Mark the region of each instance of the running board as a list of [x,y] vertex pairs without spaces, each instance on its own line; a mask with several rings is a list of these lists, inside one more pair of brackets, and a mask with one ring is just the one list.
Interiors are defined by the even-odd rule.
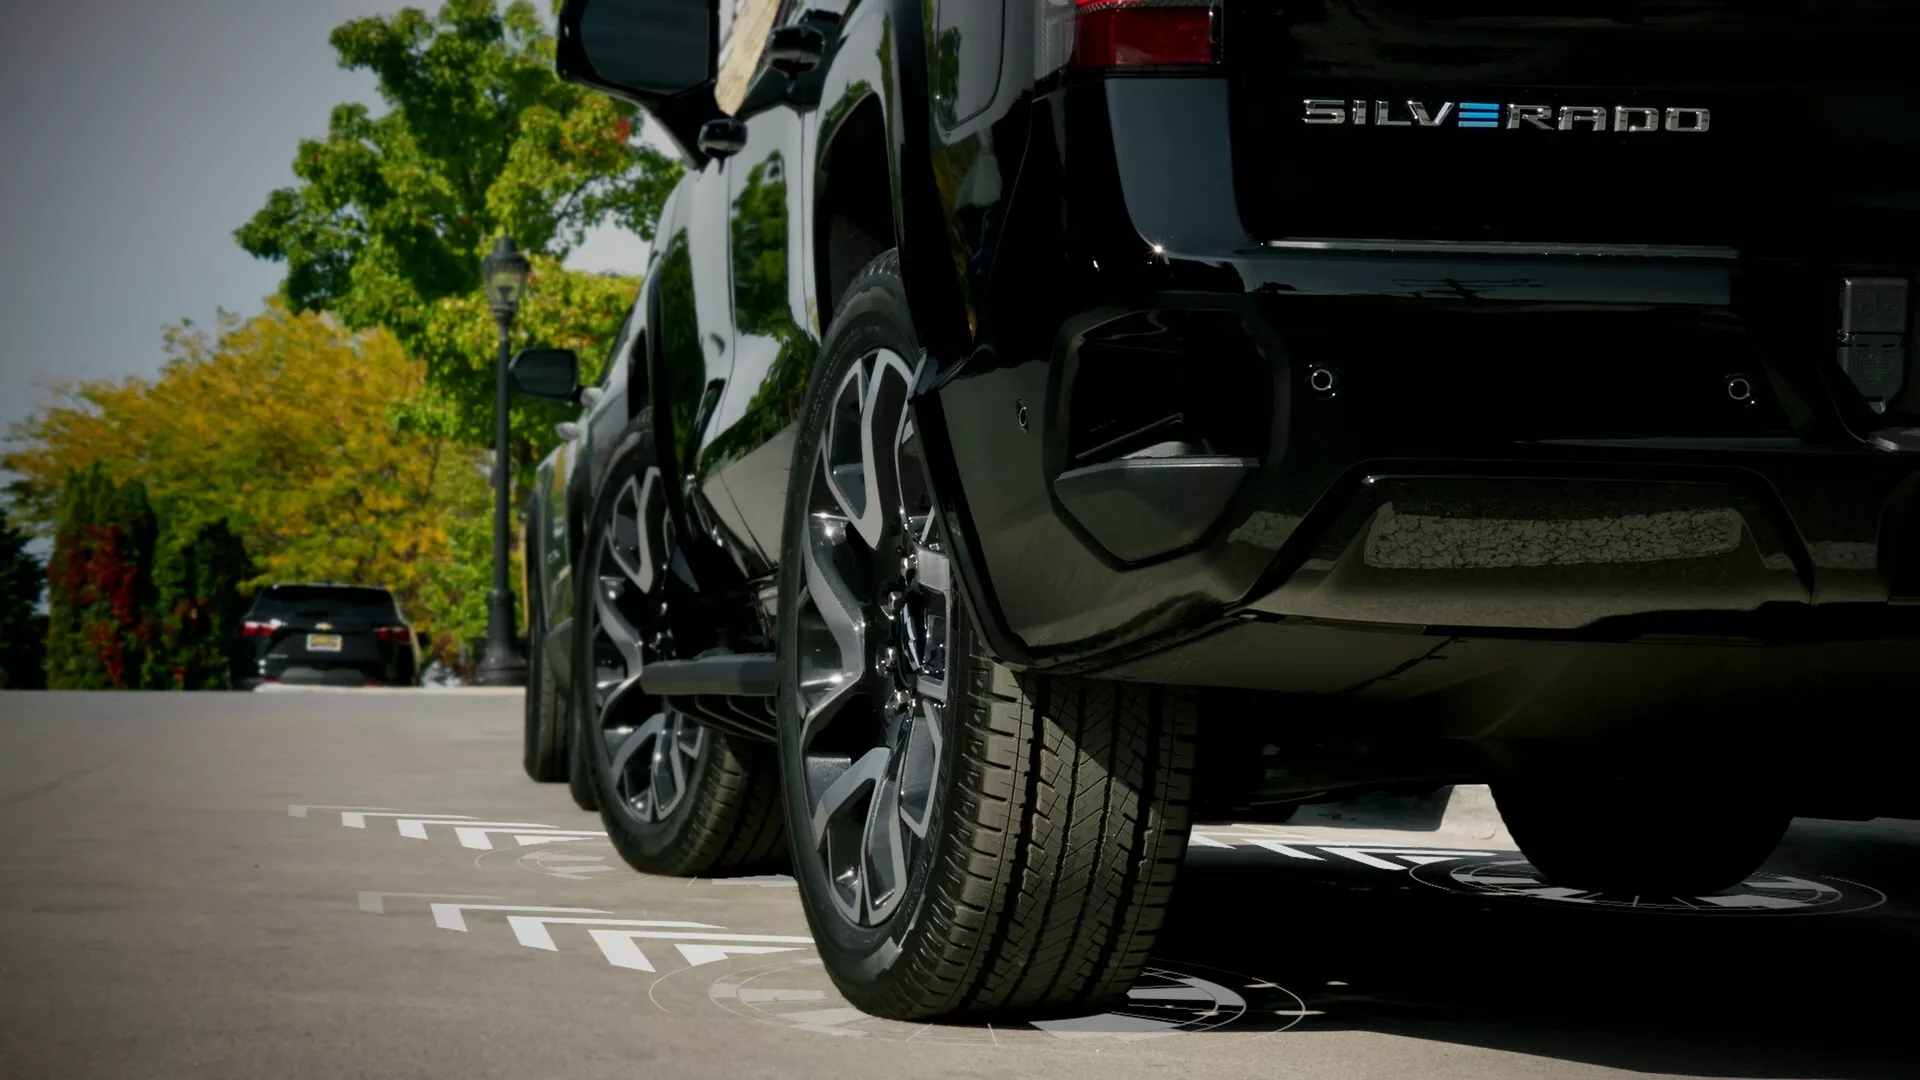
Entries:
[[769,698],[776,694],[776,667],[774,654],[768,653],[721,653],[692,659],[656,661],[645,665],[641,673],[641,688],[649,695],[678,697],[720,695]]

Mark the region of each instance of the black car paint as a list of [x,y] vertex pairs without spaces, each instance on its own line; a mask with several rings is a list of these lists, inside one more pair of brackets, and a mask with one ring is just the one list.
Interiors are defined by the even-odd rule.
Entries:
[[[1518,639],[1603,654],[1648,639],[1717,643],[1859,640],[1861,694],[1884,656],[1919,653],[1920,602],[1920,457],[1871,447],[1875,428],[1920,422],[1920,379],[1876,416],[1832,364],[1833,287],[1842,273],[1916,271],[1912,246],[1631,254],[1590,246],[1572,217],[1541,219],[1539,235],[1493,234],[1575,245],[1552,254],[1487,247],[1283,248],[1267,207],[1285,188],[1262,128],[1299,108],[1299,77],[1326,78],[1307,95],[1460,98],[1513,87],[1631,86],[1636,72],[1581,49],[1585,32],[1644,43],[1684,13],[1687,40],[1762,41],[1780,26],[1773,8],[1710,2],[1668,14],[1664,5],[1418,5],[1380,0],[1228,4],[1219,70],[1035,78],[1035,0],[852,0],[836,20],[788,2],[779,22],[811,18],[829,41],[821,66],[799,79],[765,66],[748,98],[746,148],[724,161],[689,152],[688,174],[663,213],[632,352],[586,419],[590,466],[646,399],[677,473],[671,509],[701,591],[752,596],[776,560],[792,423],[837,292],[866,257],[897,246],[924,352],[915,409],[955,537],[970,605],[995,653],[1012,664],[1345,697],[1391,679],[1451,641]],[[1063,503],[1055,481],[1075,463],[1073,403],[1091,343],[1133,336],[1143,317],[1166,360],[1212,378],[1222,361],[1193,344],[1238,340],[1237,378],[1258,369],[1256,420],[1215,436],[1249,446],[1257,467],[1198,541],[1136,563],[1119,561]],[[1649,581],[1643,559],[1522,558],[1480,566],[1367,566],[1367,544],[1386,505],[1424,519],[1589,529],[1632,517],[1703,516],[1731,528],[1734,544]],[[1794,116],[1830,122],[1825,144],[1907,152],[1920,127],[1892,110],[1912,89],[1884,69],[1852,77],[1822,65],[1843,87]],[[1261,649],[1193,675],[1205,641],[1251,624],[1327,630],[1345,666],[1274,685]],[[1738,108],[1770,105],[1725,58],[1685,78],[1649,59],[1647,94],[1705,93],[1739,131]],[[1863,2],[1824,8],[1830,47],[1870,41],[1876,12],[1893,38],[1912,41],[1911,15]],[[873,208],[842,193],[875,189],[884,169],[887,234],[845,244],[833,221]],[[1363,28],[1385,25],[1446,46],[1381,52]],[[1594,172],[1567,203],[1618,194],[1621,173]],[[1517,663],[1506,694],[1552,678],[1551,670]],[[1885,87],[1862,119],[1844,111],[1879,74]],[[574,521],[596,475],[567,483]],[[1726,394],[1735,375],[1759,389],[1750,402]]]
[[[420,642],[389,591],[369,587],[277,584],[260,589],[242,622],[270,627],[267,636],[242,635],[235,646],[232,685],[249,688],[265,681],[297,684],[414,686],[420,671]],[[337,650],[313,651],[308,646],[313,634],[338,635],[341,647]],[[378,629],[406,629],[406,640],[399,642],[378,638]],[[345,604],[327,598],[331,592],[351,593],[355,602]],[[304,598],[291,607],[285,597],[291,592]]]

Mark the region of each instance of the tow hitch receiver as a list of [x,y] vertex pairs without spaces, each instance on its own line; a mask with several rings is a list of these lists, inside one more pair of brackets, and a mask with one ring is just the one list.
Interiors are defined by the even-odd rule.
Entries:
[[1900,394],[1906,383],[1909,329],[1909,280],[1901,278],[1849,277],[1842,282],[1838,363],[1875,412],[1884,411],[1887,402]]

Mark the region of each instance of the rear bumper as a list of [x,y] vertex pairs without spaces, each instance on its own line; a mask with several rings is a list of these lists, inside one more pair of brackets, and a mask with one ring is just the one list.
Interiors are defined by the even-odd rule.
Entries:
[[257,665],[257,670],[235,673],[236,684],[272,681],[290,685],[359,686],[375,683],[386,686],[413,686],[418,680],[411,664],[406,662],[392,663],[369,661],[342,660],[337,662],[269,657]]
[[[996,651],[1015,663],[1218,685],[1332,694],[1389,674],[1404,658],[1345,682],[1316,669],[1281,678],[1268,650],[1245,650],[1243,670],[1190,674],[1226,626],[1315,624],[1395,636],[1628,645],[1666,638],[1861,651],[1866,671],[1886,671],[1886,643],[1920,648],[1920,453],[1885,449],[1873,436],[1902,418],[1873,413],[1832,363],[1831,308],[1818,287],[1836,267],[1745,261],[1728,253],[1276,248],[1247,236],[1237,213],[1223,83],[1115,79],[1043,98],[993,256],[976,283],[983,349],[929,379],[919,413],[945,455],[936,459],[974,606]],[[1124,455],[1170,433],[1179,445],[1148,460]],[[1129,668],[1160,652],[1179,661]]]

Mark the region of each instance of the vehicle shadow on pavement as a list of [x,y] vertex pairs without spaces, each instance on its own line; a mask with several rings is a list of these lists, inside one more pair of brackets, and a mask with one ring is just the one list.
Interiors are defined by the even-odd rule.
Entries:
[[1830,914],[1732,913],[1622,909],[1443,890],[1411,877],[1333,861],[1274,860],[1246,850],[1199,850],[1190,855],[1173,914],[1155,958],[1251,975],[1299,995],[1307,1014],[1302,1030],[1349,1029],[1467,1045],[1644,1072],[1768,1078],[1818,1075],[1843,1080],[1914,1076],[1917,1056],[1905,1023],[1917,1003],[1912,981],[1920,924],[1906,898],[1920,895],[1920,848],[1907,848],[1904,860],[1875,861],[1873,882],[1888,900],[1875,908]]

